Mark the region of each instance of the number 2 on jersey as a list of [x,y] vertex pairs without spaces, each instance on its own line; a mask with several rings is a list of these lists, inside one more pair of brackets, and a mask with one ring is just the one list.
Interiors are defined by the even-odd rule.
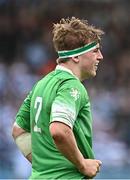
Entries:
[[40,128],[37,126],[39,118],[40,113],[42,109],[42,97],[38,97],[40,96],[36,97],[34,107],[36,110],[35,121],[34,132],[40,132],[41,134],[41,128]]

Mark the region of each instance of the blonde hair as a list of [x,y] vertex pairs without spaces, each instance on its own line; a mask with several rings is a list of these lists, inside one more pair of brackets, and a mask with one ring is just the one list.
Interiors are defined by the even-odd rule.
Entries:
[[73,17],[71,19],[67,18],[68,19],[61,19],[59,23],[55,24],[54,23],[53,34],[53,40],[54,46],[56,51],[69,50],[75,49],[83,46],[93,41],[101,42],[101,36],[105,33],[100,29],[93,27],[95,26],[89,25],[87,20],[81,20],[77,18]]

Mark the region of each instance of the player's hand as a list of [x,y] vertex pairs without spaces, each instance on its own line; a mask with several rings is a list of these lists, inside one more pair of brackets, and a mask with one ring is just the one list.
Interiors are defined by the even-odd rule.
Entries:
[[96,176],[96,174],[100,171],[100,167],[102,163],[100,160],[92,159],[85,159],[83,163],[83,166],[80,168],[79,169],[80,172],[85,175],[91,178]]

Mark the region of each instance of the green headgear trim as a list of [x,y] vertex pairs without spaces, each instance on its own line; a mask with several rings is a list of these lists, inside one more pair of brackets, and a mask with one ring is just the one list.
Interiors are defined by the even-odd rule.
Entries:
[[90,43],[85,45],[85,46],[71,50],[58,51],[59,58],[63,58],[74,57],[85,53],[91,50],[96,48],[97,42],[94,42]]

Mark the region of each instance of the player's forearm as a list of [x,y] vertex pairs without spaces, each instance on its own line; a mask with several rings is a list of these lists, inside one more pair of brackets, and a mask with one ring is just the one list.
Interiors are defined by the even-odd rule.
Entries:
[[64,124],[56,122],[55,122],[50,125],[50,131],[56,145],[60,152],[70,161],[76,166],[79,170],[82,169],[84,161],[84,157],[83,156],[79,150],[77,146],[77,144],[74,136],[72,131],[69,127]]
[[16,124],[17,123],[14,123],[12,131],[12,135],[15,141],[15,142],[19,149],[25,157],[31,164],[32,161],[31,146],[31,134],[27,132]]
[[12,129],[12,135],[15,141],[16,137],[17,137],[26,132],[25,130],[18,126],[19,125],[15,122]]

